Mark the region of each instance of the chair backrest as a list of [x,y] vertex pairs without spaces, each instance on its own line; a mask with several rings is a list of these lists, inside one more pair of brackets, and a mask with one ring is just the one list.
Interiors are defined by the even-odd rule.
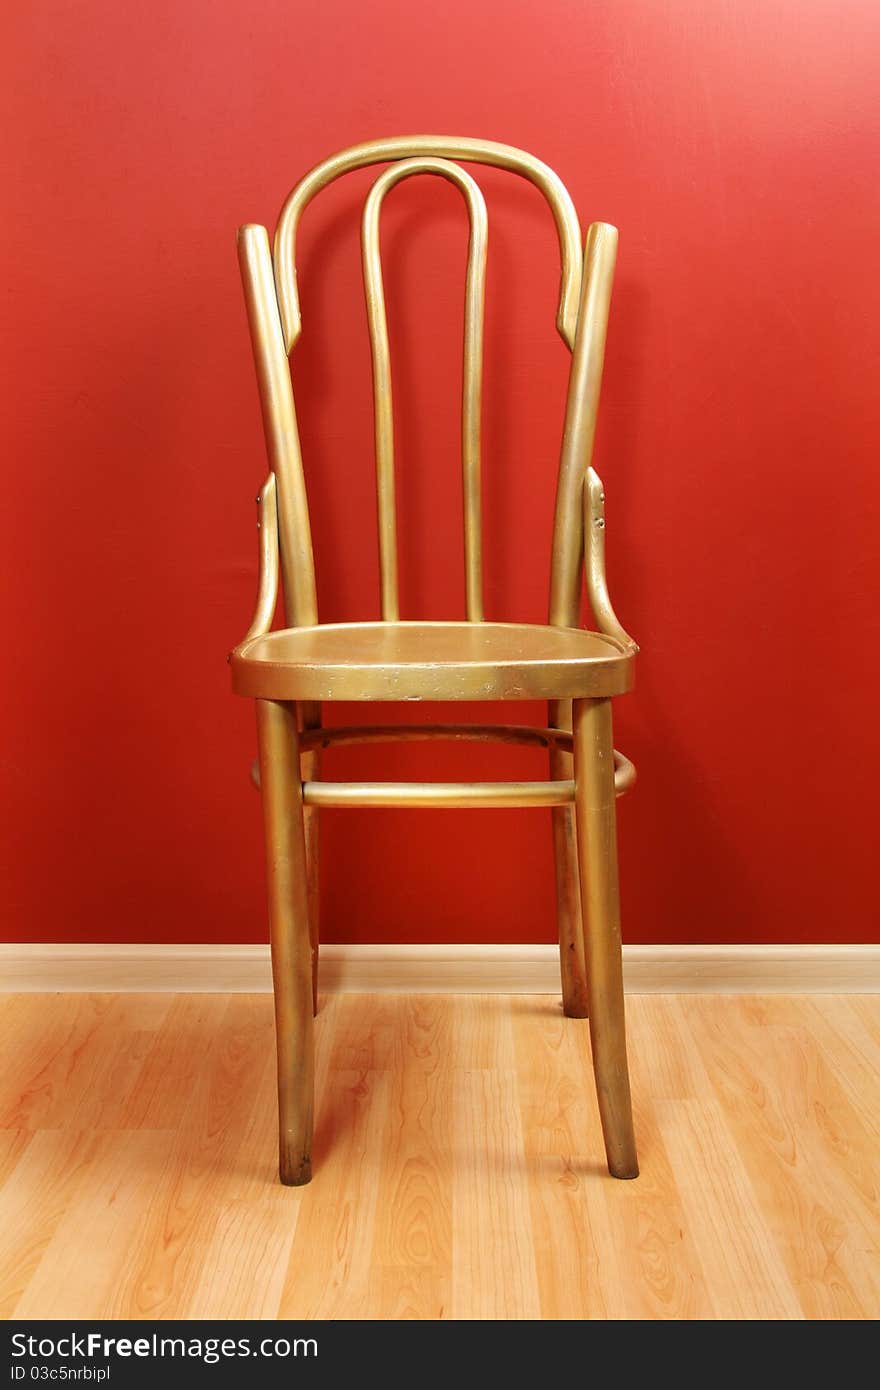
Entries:
[[288,356],[301,331],[295,264],[297,229],[305,207],[318,192],[343,174],[372,164],[387,163],[366,200],[362,228],[363,265],[373,367],[382,618],[391,621],[399,617],[392,400],[388,337],[379,246],[379,216],[384,196],[397,181],[423,173],[444,177],[461,190],[468,208],[470,227],[465,310],[462,451],[467,618],[483,620],[480,487],[480,427],[483,323],[487,220],[484,201],[475,180],[453,160],[498,166],[531,181],[544,195],[555,221],[560,248],[561,274],[557,327],[572,356],[554,521],[549,617],[553,625],[578,625],[583,554],[583,487],[592,454],[617,240],[616,228],[600,222],[590,225],[582,254],[580,228],[572,200],[558,176],[538,159],[516,148],[492,142],[441,136],[414,136],[378,140],[351,147],[324,161],[303,178],[287,199],[277,227],[273,253],[264,227],[249,224],[239,230],[238,244],[270,463],[275,475],[285,613],[290,625],[306,626],[318,623],[312,540]]

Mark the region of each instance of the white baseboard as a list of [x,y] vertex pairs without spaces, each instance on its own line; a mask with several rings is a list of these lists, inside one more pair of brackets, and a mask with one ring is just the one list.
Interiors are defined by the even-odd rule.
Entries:
[[[268,947],[261,944],[223,945],[18,944],[0,944],[0,991],[95,992],[107,991],[262,992],[272,989]],[[630,993],[880,993],[880,945],[762,945],[632,945],[623,947],[626,988]],[[553,945],[325,945],[321,951],[321,988],[330,991],[463,993],[559,993],[558,952]]]

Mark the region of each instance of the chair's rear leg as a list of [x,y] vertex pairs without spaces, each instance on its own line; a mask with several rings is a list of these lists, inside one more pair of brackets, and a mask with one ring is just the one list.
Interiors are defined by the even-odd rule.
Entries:
[[[578,879],[577,854],[574,811],[569,805],[553,808],[552,814],[556,881],[557,911],[563,1006],[565,1016],[585,1019],[588,1015],[587,981]],[[571,730],[571,701],[558,701],[550,703],[547,722],[553,728]],[[572,759],[568,753],[552,748],[550,752],[550,776],[555,780],[569,779],[572,775]]]
[[301,1185],[310,1181],[314,1096],[314,1069],[312,971],[307,890],[307,873],[298,732],[295,705],[257,699],[257,721],[266,850],[268,898],[275,1011],[278,1071],[280,1179],[285,1185]]
[[[319,957],[320,951],[319,879],[319,808],[310,807],[305,810],[305,828],[307,871],[307,892],[309,921],[313,1014],[317,1016],[318,1008]],[[319,780],[320,756],[316,752],[303,757],[303,780]]]
[[635,1178],[638,1174],[627,1059],[622,968],[611,701],[584,699],[573,702],[574,762],[578,854],[590,1000],[590,1030],[598,1101],[609,1170],[617,1178]]
[[[313,1014],[318,1014],[318,993],[320,937],[319,858],[319,808],[308,806],[305,810],[305,829],[307,872],[307,888],[312,969]],[[302,776],[304,781],[319,780],[321,756],[319,749],[302,755]],[[321,706],[315,702],[301,705],[302,729],[315,729],[320,727],[321,717]]]

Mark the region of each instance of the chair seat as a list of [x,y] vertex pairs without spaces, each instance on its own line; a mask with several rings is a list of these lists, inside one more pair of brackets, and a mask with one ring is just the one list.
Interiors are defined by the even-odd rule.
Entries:
[[239,695],[274,700],[345,701],[558,699],[613,696],[627,691],[633,685],[634,652],[611,637],[577,629],[504,623],[430,622],[370,622],[283,629],[244,641],[230,655],[233,689]]

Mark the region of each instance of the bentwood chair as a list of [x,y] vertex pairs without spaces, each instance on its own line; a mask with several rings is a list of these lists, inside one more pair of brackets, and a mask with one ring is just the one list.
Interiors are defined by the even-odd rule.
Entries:
[[[271,471],[259,497],[260,575],[255,615],[246,636],[230,657],[234,692],[256,699],[261,789],[264,815],[278,1063],[281,1182],[295,1186],[310,1181],[313,1113],[313,1024],[318,966],[317,817],[319,807],[552,807],[554,832],[563,1005],[568,1017],[589,1018],[596,1085],[609,1172],[620,1179],[638,1175],[626,1054],[616,846],[615,796],[634,781],[634,768],[612,746],[611,698],[632,688],[636,646],[617,620],[607,592],[604,561],[604,492],[591,463],[617,236],[612,225],[592,223],[582,252],[580,227],[571,198],[554,171],[513,146],[464,138],[417,136],[376,140],[347,149],[318,165],[297,184],[283,207],[272,252],[263,226],[242,226],[238,245]],[[548,625],[494,623],[484,618],[481,571],[480,413],[487,220],[483,194],[457,160],[500,167],[536,184],[553,214],[562,256],[557,327],[572,357],[555,511]],[[395,184],[419,173],[441,176],[462,191],[471,226],[466,281],[462,423],[466,621],[418,622],[399,620],[391,382],[378,223],[384,197]],[[301,331],[295,262],[297,231],[303,211],[317,193],[346,172],[385,163],[365,202],[362,229],[363,268],[373,367],[382,621],[319,624],[311,534],[288,357]],[[532,783],[337,783],[318,780],[320,749],[339,744],[417,738],[491,740],[547,747],[551,780]],[[547,700],[548,728],[482,725],[322,727],[321,706],[324,701],[466,701]],[[582,573],[598,632],[579,629]],[[288,627],[271,631],[280,579]]]

